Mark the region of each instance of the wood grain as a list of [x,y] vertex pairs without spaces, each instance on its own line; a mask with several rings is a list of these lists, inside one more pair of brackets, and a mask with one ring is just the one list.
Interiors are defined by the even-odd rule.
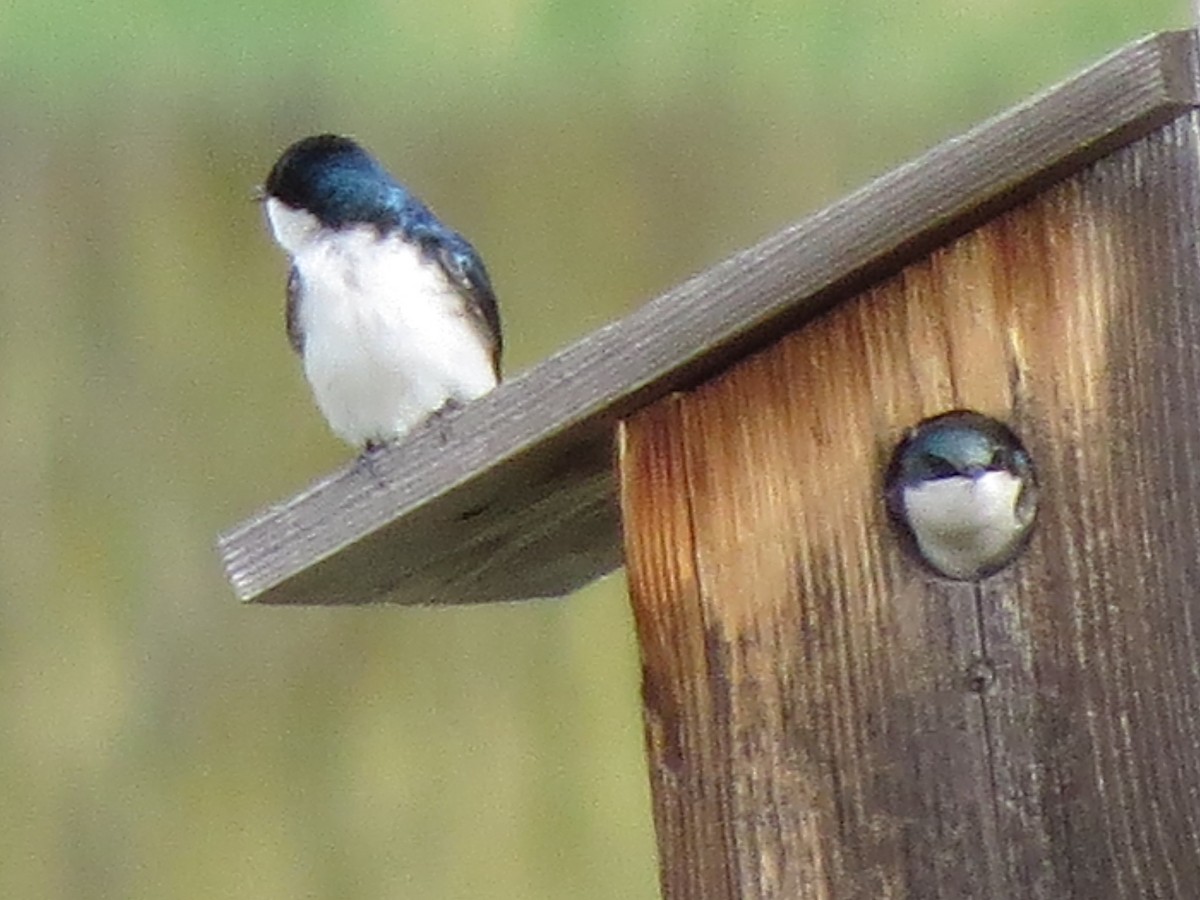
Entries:
[[566,593],[621,564],[615,484],[610,473],[615,422],[660,397],[698,382],[1043,187],[1173,119],[1197,104],[1195,34],[1181,31],[1140,40],[1051,91],[933,150],[831,206],[710,269],[506,383],[437,430],[421,433],[380,459],[371,471],[349,466],[227,532],[217,544],[237,595],[269,603],[462,602],[505,600]]
[[678,404],[670,396],[639,417],[639,428],[621,430],[621,454],[626,463],[622,485],[627,492],[625,529],[642,537],[635,543],[639,553],[628,560],[630,579],[638,585],[639,601],[634,607],[644,656],[657,664],[644,668],[643,695],[646,734],[651,756],[660,764],[652,768],[654,808],[661,859],[680,858],[672,869],[677,872],[679,896],[734,896],[737,883],[725,849],[733,842],[733,814],[726,786],[732,776],[732,749],[726,732],[714,726],[726,719],[724,671],[709,668],[708,624],[701,609],[694,560],[693,534]]
[[[666,898],[838,900],[1194,898],[1200,895],[1200,450],[1200,118],[1192,113],[952,243],[689,392],[674,395],[629,418],[621,432],[622,499],[630,583],[645,673],[647,738]],[[1013,567],[978,585],[939,579],[907,556],[885,516],[880,483],[888,455],[906,427],[957,406],[973,408],[1012,423],[1034,455],[1044,495],[1033,542]]]

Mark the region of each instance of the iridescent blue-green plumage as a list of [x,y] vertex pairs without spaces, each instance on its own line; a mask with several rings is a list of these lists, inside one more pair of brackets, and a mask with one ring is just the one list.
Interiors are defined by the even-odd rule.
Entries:
[[[335,230],[365,224],[374,226],[381,234],[398,233],[419,247],[426,258],[438,264],[461,291],[482,328],[492,336],[497,370],[502,349],[502,334],[495,294],[483,260],[467,239],[440,221],[430,209],[396,180],[374,158],[350,138],[325,133],[299,140],[286,150],[272,168],[264,185],[264,193],[295,209],[306,210],[327,227]],[[293,347],[300,351],[303,339],[295,320],[295,294],[299,288],[299,275],[294,270],[289,274],[288,331]]]
[[962,410],[927,422],[910,436],[908,451],[898,457],[897,477],[904,483],[994,471],[1007,470],[1019,475],[1025,474],[1030,466],[1027,454],[1015,444],[1011,432],[993,419]]

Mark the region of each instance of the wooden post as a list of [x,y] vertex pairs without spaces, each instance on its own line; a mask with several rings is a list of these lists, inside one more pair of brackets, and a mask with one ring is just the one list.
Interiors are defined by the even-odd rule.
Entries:
[[[694,389],[666,397],[624,421],[618,438],[627,566],[643,661],[645,721],[666,900],[774,900],[1200,898],[1200,147],[1200,121],[1193,112],[974,230]],[[907,556],[886,518],[880,479],[889,454],[907,426],[955,407],[969,407],[1009,422],[1033,453],[1042,488],[1040,519],[1031,544],[1011,568],[977,585],[933,576]]]

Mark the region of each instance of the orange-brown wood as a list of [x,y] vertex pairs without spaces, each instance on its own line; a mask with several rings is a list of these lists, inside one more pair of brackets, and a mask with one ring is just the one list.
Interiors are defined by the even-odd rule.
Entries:
[[[629,577],[644,666],[646,728],[665,894],[668,900],[1019,898],[1200,897],[1200,476],[1200,273],[1196,258],[1198,122],[1188,117],[974,231],[687,394],[671,396],[624,422],[620,433],[622,502]],[[962,406],[1007,420],[1022,436],[1039,466],[1043,505],[1035,538],[1014,566],[978,586],[939,579],[907,556],[886,519],[879,482],[887,456],[905,429],[925,417]]]

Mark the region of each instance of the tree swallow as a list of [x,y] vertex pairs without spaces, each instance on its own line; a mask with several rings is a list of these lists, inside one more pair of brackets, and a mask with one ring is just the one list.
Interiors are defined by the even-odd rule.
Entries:
[[292,262],[287,283],[286,326],[291,345],[300,356],[317,405],[336,435],[366,452],[396,440],[431,418],[485,394],[498,383],[502,339],[496,298],[484,264],[470,242],[442,222],[362,148],[349,138],[328,134],[303,138],[284,151],[269,173],[262,192],[270,232]]
[[1012,560],[1027,539],[1036,513],[1037,486],[1031,459],[1015,434],[1000,422],[974,412],[960,410],[934,417],[913,428],[897,448],[886,475],[886,497],[889,511],[912,539],[921,557],[937,572],[954,579],[975,580],[993,573]]

